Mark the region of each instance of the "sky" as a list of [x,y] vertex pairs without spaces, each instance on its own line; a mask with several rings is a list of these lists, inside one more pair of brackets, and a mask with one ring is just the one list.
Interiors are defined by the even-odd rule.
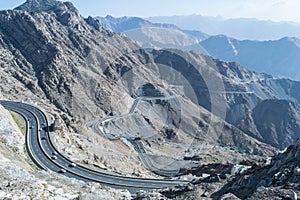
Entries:
[[[68,0],[73,2],[83,16],[102,16],[111,15],[115,17],[128,16],[136,16],[140,17],[159,16],[184,15],[198,14],[206,16],[220,16],[224,18],[253,18],[276,21],[288,21],[300,23],[300,16],[299,12],[300,4],[300,0],[183,0],[108,0]],[[11,9],[25,2],[25,0],[0,0],[0,9]]]

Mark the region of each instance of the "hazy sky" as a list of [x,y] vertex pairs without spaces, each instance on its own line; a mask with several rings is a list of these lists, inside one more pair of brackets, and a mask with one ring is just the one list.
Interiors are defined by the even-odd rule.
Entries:
[[[300,4],[300,0],[105,0],[71,0],[80,11],[82,15],[87,16],[89,15],[94,16],[104,16],[108,14],[118,17],[119,16],[138,16],[142,17],[168,15],[182,15],[199,14],[209,16],[221,16],[227,18],[238,18],[242,17],[264,19],[269,19],[275,21],[292,21],[300,23],[300,16],[299,12]],[[0,0],[0,10],[13,8],[26,0]]]

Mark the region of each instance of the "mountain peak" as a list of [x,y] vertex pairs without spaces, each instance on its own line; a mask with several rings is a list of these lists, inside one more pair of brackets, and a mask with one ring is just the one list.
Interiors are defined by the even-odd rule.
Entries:
[[81,19],[81,17],[78,11],[71,2],[64,2],[53,0],[27,0],[25,3],[14,9],[17,10],[21,10],[29,12],[54,12],[57,18],[62,24],[67,25],[71,25],[75,26]]
[[295,37],[286,37],[281,39],[289,42],[290,42],[294,44],[298,47],[300,48],[300,39]]
[[51,10],[51,9],[59,4],[63,3],[55,0],[27,0],[25,3],[14,9],[20,10],[24,10],[30,12],[42,11],[46,11]]

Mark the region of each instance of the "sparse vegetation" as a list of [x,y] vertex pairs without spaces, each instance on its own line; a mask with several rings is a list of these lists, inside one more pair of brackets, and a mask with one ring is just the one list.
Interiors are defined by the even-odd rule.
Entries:
[[26,133],[26,126],[24,118],[22,117],[18,114],[14,112],[10,111],[11,115],[19,128],[24,136]]
[[5,144],[6,142],[5,138],[0,138],[0,142]]

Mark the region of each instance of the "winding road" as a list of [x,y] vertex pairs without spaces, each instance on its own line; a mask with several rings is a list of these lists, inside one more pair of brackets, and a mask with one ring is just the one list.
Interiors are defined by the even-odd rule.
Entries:
[[188,181],[176,180],[153,179],[118,176],[102,172],[96,171],[74,163],[59,152],[57,150],[50,139],[48,124],[46,116],[40,109],[32,105],[18,102],[4,101],[0,101],[0,103],[7,109],[18,113],[23,116],[26,121],[27,130],[26,133],[26,148],[30,157],[38,167],[45,170],[49,170],[60,173],[68,177],[90,182],[98,182],[104,185],[119,189],[127,189],[131,192],[136,192],[140,190],[146,190],[157,189],[167,187],[174,187],[180,185],[185,185],[189,183]]
[[[112,141],[120,139],[120,137],[114,135],[108,134],[106,134],[106,132],[102,125],[110,121],[126,117],[133,115],[141,99],[142,100],[167,100],[172,99],[177,97],[177,95],[174,95],[171,91],[170,93],[171,95],[167,97],[139,97],[135,99],[128,113],[123,115],[115,116],[111,116],[97,120],[96,120],[90,124],[90,125],[94,131],[95,132],[100,135]],[[179,170],[180,169],[165,169],[156,167],[153,163],[153,162],[148,156],[144,148],[142,143],[138,140],[133,139],[130,137],[125,137],[125,134],[123,137],[127,139],[133,146],[136,151],[138,154],[141,161],[146,168],[156,174],[162,176],[168,177],[172,177],[180,175]]]
[[[139,157],[142,162],[147,169],[158,175],[168,177],[172,177],[180,175],[179,169],[175,169],[171,170],[172,169],[159,168],[154,165],[152,159],[150,159],[145,150],[141,141],[134,139],[136,140],[129,140],[132,145],[139,155]],[[167,165],[166,167],[168,167]]]

